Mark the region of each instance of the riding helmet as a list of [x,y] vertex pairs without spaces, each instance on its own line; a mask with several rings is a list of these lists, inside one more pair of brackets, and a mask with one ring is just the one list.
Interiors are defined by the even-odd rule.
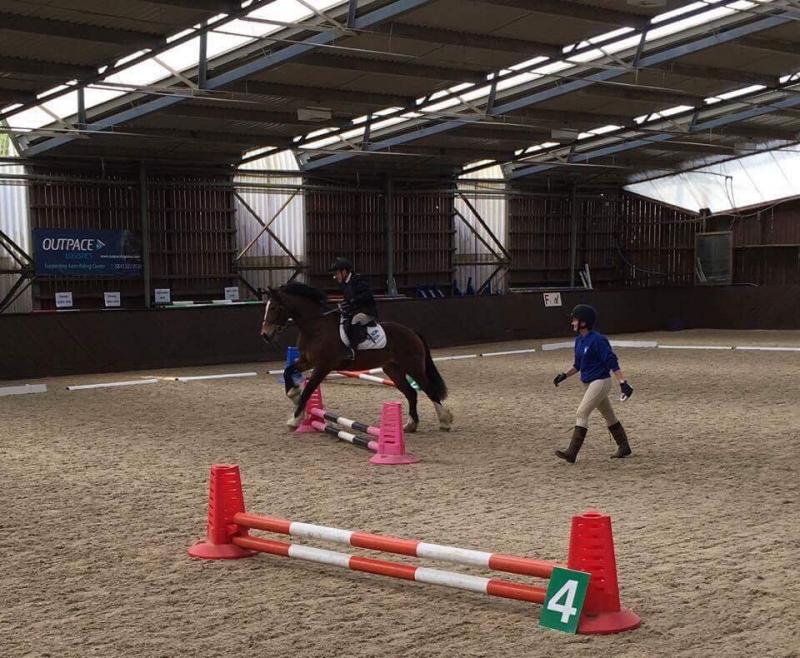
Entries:
[[353,264],[349,259],[341,257],[337,257],[328,270],[328,273],[332,273],[336,272],[340,270],[345,270],[349,272],[353,272]]
[[585,323],[588,328],[592,330],[597,318],[597,312],[592,306],[584,304],[579,304],[572,309],[571,317]]

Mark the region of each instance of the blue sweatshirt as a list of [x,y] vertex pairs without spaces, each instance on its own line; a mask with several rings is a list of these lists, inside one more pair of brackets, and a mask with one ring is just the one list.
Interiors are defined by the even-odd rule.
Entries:
[[601,334],[591,330],[586,336],[577,336],[575,343],[575,355],[574,368],[581,372],[581,381],[586,384],[599,379],[605,379],[610,377],[610,372],[618,370],[619,366],[617,357],[613,351],[607,338]]

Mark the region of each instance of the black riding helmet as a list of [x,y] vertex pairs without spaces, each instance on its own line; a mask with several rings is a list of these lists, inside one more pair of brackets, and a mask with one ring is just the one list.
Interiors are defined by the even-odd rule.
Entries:
[[336,272],[340,270],[345,270],[349,272],[353,272],[353,264],[349,259],[341,257],[337,257],[328,270],[328,274]]
[[579,304],[573,308],[570,317],[585,323],[588,329],[592,329],[597,319],[597,312],[592,306],[584,304]]

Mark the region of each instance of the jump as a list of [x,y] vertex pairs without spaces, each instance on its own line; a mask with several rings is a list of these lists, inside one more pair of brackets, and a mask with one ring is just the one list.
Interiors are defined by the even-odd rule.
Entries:
[[[381,323],[387,342],[381,349],[357,350],[353,356],[340,337],[341,310],[329,307],[325,293],[304,284],[294,282],[276,289],[267,289],[267,301],[260,334],[265,341],[270,342],[292,321],[299,330],[298,347],[301,355],[294,365],[287,366],[284,375],[287,397],[296,402],[296,410],[287,423],[291,428],[300,425],[307,400],[328,374],[336,370],[366,370],[381,367],[407,399],[409,406],[409,419],[404,429],[409,433],[417,430],[419,419],[417,408],[417,393],[405,377],[410,376],[433,403],[441,430],[449,430],[453,420],[451,411],[442,405],[448,394],[446,385],[432,360],[429,348],[423,337],[409,328],[394,322]],[[312,370],[304,389],[294,385],[292,375],[307,370]]]

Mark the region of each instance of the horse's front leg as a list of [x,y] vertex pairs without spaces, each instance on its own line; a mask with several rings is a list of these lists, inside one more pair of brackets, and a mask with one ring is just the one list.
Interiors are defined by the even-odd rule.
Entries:
[[288,427],[296,428],[300,425],[306,405],[310,397],[329,373],[331,372],[331,368],[321,369],[317,368],[312,373],[301,393],[294,413],[287,422]]
[[285,368],[283,373],[286,396],[296,405],[301,394],[301,387],[294,382],[294,375],[302,372],[310,368],[312,365],[301,356],[295,363],[290,365]]

